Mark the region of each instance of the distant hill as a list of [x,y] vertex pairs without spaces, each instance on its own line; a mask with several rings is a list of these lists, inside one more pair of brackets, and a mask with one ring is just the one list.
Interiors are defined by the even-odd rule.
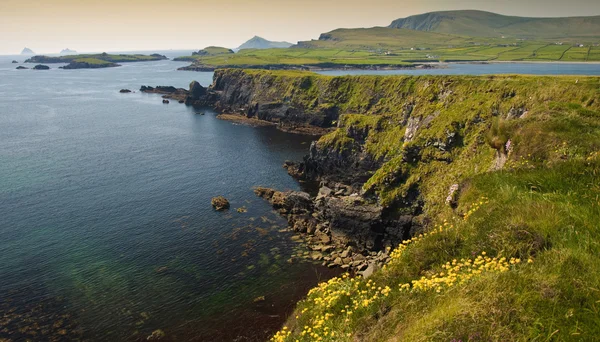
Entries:
[[71,54],[77,54],[77,51],[69,49],[70,48],[66,48],[66,49],[61,50],[60,54],[62,55]]
[[249,49],[259,49],[280,48],[287,48],[295,44],[287,42],[282,42],[270,41],[258,36],[254,36],[254,37],[239,46],[236,50]]
[[485,40],[481,38],[472,38],[432,32],[425,32],[406,29],[395,29],[384,27],[375,27],[373,28],[339,29],[329,32],[321,34],[318,40],[306,41],[299,42],[297,46],[300,48],[326,48],[362,50],[385,49],[407,49],[421,47],[430,47],[454,45],[463,45]]
[[233,54],[234,52],[233,50],[226,48],[222,47],[210,46],[196,52],[192,52],[192,56],[197,56],[195,55],[202,56],[216,55],[225,54]]
[[391,23],[390,28],[400,28],[475,37],[498,37],[552,40],[563,39],[588,41],[600,39],[600,16],[580,17],[545,18],[507,16],[488,12],[472,10],[432,12],[395,20]]
[[35,53],[35,52],[28,48],[24,48],[21,53],[21,55],[34,55]]

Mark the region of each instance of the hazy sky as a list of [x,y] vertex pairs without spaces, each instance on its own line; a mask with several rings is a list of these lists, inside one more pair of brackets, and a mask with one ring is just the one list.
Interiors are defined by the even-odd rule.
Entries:
[[600,15],[600,0],[423,0],[348,0],[344,1],[324,0],[266,0],[260,1],[240,0],[0,0],[0,54],[17,54],[26,46],[38,53],[55,53],[66,47],[82,52],[89,51],[115,51],[181,49],[198,49],[211,45],[236,47],[256,34],[270,40],[285,40],[293,43],[318,37],[320,33],[343,27],[361,27],[386,26],[394,19],[430,11],[457,9],[477,9],[512,15],[533,16],[567,16]]

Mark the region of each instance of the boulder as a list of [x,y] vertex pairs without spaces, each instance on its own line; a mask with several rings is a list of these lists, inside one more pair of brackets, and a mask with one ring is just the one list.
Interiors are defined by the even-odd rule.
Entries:
[[230,205],[229,201],[223,196],[220,196],[212,198],[211,203],[215,210],[220,211],[224,210],[229,209]]
[[123,93],[131,93],[132,91],[128,89],[122,89],[118,92]]
[[169,104],[170,103],[169,100],[165,99],[163,99],[162,102],[164,104]]
[[369,264],[365,270],[361,272],[361,275],[366,279],[373,275],[373,273],[377,271],[380,268],[374,263],[369,263]]

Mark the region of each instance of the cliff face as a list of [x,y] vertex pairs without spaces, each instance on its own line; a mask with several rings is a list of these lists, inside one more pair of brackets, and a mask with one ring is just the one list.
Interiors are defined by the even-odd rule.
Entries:
[[[565,136],[571,132],[564,120],[570,115],[578,115],[584,120],[591,120],[583,113],[596,113],[600,108],[600,100],[597,90],[598,78],[507,76],[450,76],[432,77],[386,76],[329,77],[303,72],[217,70],[211,89],[221,94],[217,107],[221,111],[241,114],[286,125],[314,125],[322,127],[335,127],[334,131],[311,145],[309,153],[300,164],[287,164],[291,174],[304,179],[321,181],[330,187],[348,186],[366,200],[382,207],[380,221],[372,228],[373,242],[394,239],[426,229],[432,216],[452,208],[455,199],[471,177],[490,171],[509,168],[535,152],[537,159],[551,164],[561,159],[550,148],[571,137]],[[387,222],[390,227],[382,227],[380,222]]]

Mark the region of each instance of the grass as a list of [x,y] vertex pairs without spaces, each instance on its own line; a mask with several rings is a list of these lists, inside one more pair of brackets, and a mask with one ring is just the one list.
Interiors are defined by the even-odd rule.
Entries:
[[[416,221],[424,223],[421,231],[392,252],[392,261],[368,280],[346,276],[334,279],[310,292],[274,339],[289,341],[531,341],[594,340],[600,333],[600,134],[600,96],[597,77],[563,77],[495,76],[476,77],[468,76],[420,77],[392,76],[329,77],[300,72],[232,71],[228,72],[253,79],[254,100],[260,102],[284,98],[292,106],[306,109],[309,114],[321,105],[336,106],[341,114],[336,131],[321,138],[316,147],[344,153],[363,151],[383,162],[363,187],[365,194],[377,200],[390,212],[416,215]],[[414,195],[423,205],[419,213],[404,203]],[[409,139],[404,135],[410,119],[417,123],[416,133]],[[447,201],[449,188],[456,183],[459,189],[455,197]],[[506,163],[498,167],[498,158],[505,155]]]
[[211,53],[176,58],[179,60],[190,61],[199,66],[218,68],[321,67],[343,67],[347,66],[362,67],[370,66],[389,67],[402,67],[429,62],[476,61],[595,61],[600,60],[600,50],[596,47],[576,48],[569,44],[559,45],[543,41],[476,37],[468,37],[430,32],[375,27],[366,29],[339,29],[321,35],[319,40],[300,42],[297,47],[282,49],[245,49],[236,53]]

